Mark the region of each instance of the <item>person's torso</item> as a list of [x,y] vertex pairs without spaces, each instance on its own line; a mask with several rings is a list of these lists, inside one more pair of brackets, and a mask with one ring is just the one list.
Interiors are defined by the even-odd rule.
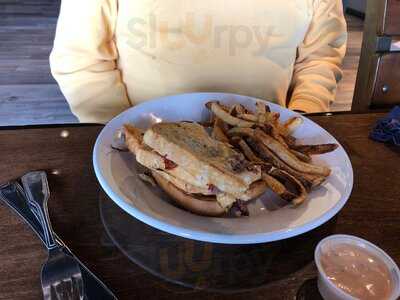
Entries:
[[115,37],[119,53],[119,66],[131,101],[136,103],[164,95],[188,92],[198,92],[211,91],[239,93],[279,102],[283,104],[290,83],[298,45],[302,42],[312,17],[312,0],[159,0],[119,0]]

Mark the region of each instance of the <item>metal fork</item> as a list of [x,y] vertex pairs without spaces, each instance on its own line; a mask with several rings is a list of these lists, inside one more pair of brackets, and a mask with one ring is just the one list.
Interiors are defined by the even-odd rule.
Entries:
[[78,262],[63,251],[64,246],[54,237],[51,225],[47,205],[48,199],[50,195],[46,173],[42,171],[36,171],[25,174],[21,179],[29,205],[32,211],[38,219],[42,226],[44,231],[44,241],[49,253],[47,262],[43,265],[41,273],[41,280],[44,298],[46,300],[54,300],[52,299],[63,300],[67,299],[76,300],[84,300],[83,281],[81,272]]

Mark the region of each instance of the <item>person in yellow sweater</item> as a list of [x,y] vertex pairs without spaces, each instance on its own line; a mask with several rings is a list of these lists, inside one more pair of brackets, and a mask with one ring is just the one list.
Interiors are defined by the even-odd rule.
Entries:
[[347,35],[341,0],[138,0],[62,0],[53,49],[50,56],[51,70],[72,110],[81,122],[106,122],[119,113],[131,106],[156,97],[187,92],[228,92],[251,96],[276,102],[291,109],[307,112],[328,111],[330,104],[334,101],[337,84],[341,77],[340,65],[345,53]]

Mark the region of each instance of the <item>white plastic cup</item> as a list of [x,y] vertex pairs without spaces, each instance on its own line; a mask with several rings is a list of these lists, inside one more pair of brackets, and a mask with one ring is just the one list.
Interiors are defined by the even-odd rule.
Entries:
[[314,257],[318,272],[318,288],[321,295],[325,300],[357,300],[357,299],[336,286],[333,282],[328,279],[322,266],[320,260],[321,252],[321,248],[323,245],[328,243],[332,245],[344,243],[357,246],[365,249],[365,250],[378,257],[385,263],[391,276],[393,289],[389,300],[397,300],[400,296],[400,271],[398,267],[391,257],[384,252],[383,250],[371,243],[363,239],[349,235],[332,235],[320,241],[315,250]]

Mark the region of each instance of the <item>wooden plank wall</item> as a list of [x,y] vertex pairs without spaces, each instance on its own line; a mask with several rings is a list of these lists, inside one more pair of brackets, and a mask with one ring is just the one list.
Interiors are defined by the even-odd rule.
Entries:
[[[71,113],[65,100],[56,83],[50,73],[48,58],[53,42],[60,0],[0,0],[0,125],[42,124],[55,123],[67,123],[76,122],[76,118]],[[344,75],[337,92],[337,100],[331,110],[350,110],[359,58],[362,38],[362,21],[355,17],[347,16],[349,31],[348,51],[343,65]]]
[[59,1],[49,0],[0,0],[0,125],[42,124],[51,123],[67,123],[76,122],[76,118],[72,115],[64,98],[50,72],[48,60],[53,41],[59,8]]
[[338,86],[337,91],[336,100],[330,109],[333,111],[347,111],[351,110],[351,106],[353,97],[358,68],[359,60],[361,52],[362,39],[363,35],[363,22],[360,18],[349,15],[346,15],[346,18],[348,30],[348,39],[346,56],[345,56],[342,67],[343,73],[343,77],[341,81]]

